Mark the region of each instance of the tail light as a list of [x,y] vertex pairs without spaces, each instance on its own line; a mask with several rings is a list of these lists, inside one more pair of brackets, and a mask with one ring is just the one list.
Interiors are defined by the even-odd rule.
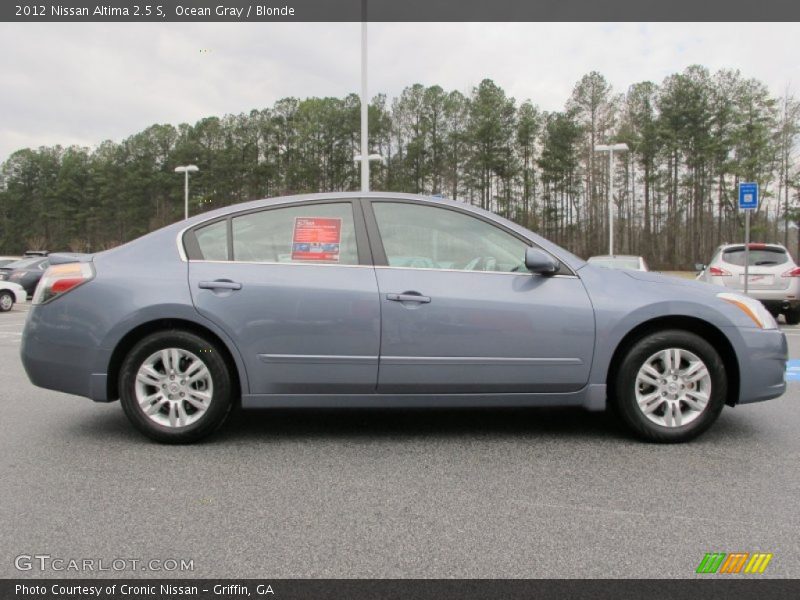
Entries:
[[796,267],[787,271],[782,274],[782,277],[800,277],[800,267]]
[[729,272],[719,267],[713,266],[708,269],[711,276],[729,276],[732,274]]
[[91,263],[85,262],[81,263],[70,263],[51,266],[45,272],[37,286],[31,304],[43,304],[93,279],[95,275],[94,269]]

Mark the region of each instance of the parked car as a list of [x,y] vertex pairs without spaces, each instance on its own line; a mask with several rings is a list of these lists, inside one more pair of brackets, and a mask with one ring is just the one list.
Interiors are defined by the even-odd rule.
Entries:
[[0,267],[3,267],[11,263],[21,260],[21,257],[15,256],[0,256]]
[[0,312],[6,312],[11,310],[15,302],[25,302],[27,299],[27,295],[23,287],[17,284],[4,281],[0,281]]
[[786,339],[767,310],[754,299],[704,284],[648,273],[597,268],[534,233],[496,215],[457,201],[391,193],[337,193],[267,199],[215,210],[166,227],[120,247],[92,255],[55,255],[35,294],[22,337],[21,358],[33,384],[106,402],[119,398],[130,421],[145,434],[161,442],[192,442],[218,429],[239,397],[244,408],[295,407],[577,406],[601,411],[611,403],[635,434],[660,442],[686,441],[709,428],[724,407],[776,398],[785,391]]
[[624,255],[600,255],[589,257],[587,262],[595,266],[617,269],[624,269],[638,271],[649,271],[646,261],[642,256]]
[[[750,243],[749,247],[748,278],[748,295],[762,302],[775,318],[782,313],[788,325],[800,324],[800,269],[784,246],[778,244]],[[744,292],[745,262],[745,244],[724,244],[717,249],[708,265],[703,265],[698,280],[724,287],[739,292]]]
[[21,285],[26,291],[29,296],[32,296],[41,277],[49,265],[49,261],[46,257],[34,257],[24,258],[20,260],[6,265],[0,268],[0,280],[9,281]]

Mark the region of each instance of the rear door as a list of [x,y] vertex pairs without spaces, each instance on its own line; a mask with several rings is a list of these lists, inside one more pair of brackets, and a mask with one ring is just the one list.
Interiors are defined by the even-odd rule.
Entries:
[[348,200],[283,205],[240,214],[195,228],[185,237],[189,262],[189,283],[196,310],[228,332],[244,358],[253,394],[369,393],[375,390],[377,378],[380,316],[377,287],[359,204]]
[[587,383],[594,345],[594,318],[592,306],[580,279],[565,266],[561,275],[546,277],[529,273],[523,263],[529,242],[485,219],[453,208],[416,201],[376,200],[367,203],[367,218],[375,259],[382,311],[380,363],[378,389],[382,393],[454,393],[567,392],[580,389]]

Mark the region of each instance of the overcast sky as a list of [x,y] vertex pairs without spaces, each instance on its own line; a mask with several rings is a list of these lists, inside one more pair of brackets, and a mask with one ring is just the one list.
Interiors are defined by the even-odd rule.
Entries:
[[[268,106],[281,97],[340,96],[360,90],[360,23],[110,24],[0,24],[0,29],[0,83],[0,162],[17,148],[59,144],[94,146],[106,139],[120,140],[152,124],[191,122],[206,116],[243,112]],[[482,78],[490,77],[519,101],[529,98],[545,110],[561,110],[577,79],[593,69],[605,74],[616,92],[624,92],[630,84],[647,79],[656,82],[697,62],[711,69],[735,68],[766,83],[777,96],[789,85],[800,96],[800,24],[684,24],[676,23],[586,24],[374,23],[369,26],[370,96],[383,91],[392,97],[412,83],[434,84],[468,93]]]

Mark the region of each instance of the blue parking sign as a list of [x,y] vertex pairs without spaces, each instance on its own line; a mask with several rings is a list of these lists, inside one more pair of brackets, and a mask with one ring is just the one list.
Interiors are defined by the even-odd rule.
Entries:
[[758,206],[758,183],[740,183],[739,186],[739,200],[738,198],[739,209],[743,210],[756,209]]

